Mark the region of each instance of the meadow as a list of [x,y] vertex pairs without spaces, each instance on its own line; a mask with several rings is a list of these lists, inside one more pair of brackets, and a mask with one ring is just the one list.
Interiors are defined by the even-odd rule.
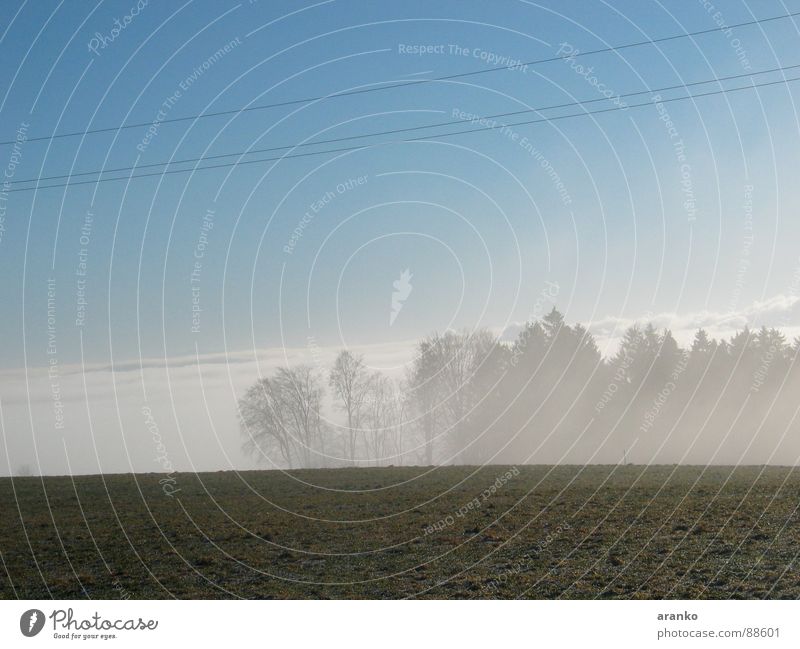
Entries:
[[800,518],[800,470],[778,467],[628,466],[575,466],[395,467],[174,474],[171,484],[160,474],[0,478],[0,598],[13,598],[460,598],[800,598]]

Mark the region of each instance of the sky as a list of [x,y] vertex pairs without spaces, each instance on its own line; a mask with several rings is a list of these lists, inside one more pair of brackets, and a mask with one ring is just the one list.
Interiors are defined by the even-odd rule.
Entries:
[[[609,353],[626,325],[650,319],[686,343],[697,326],[724,337],[746,324],[778,326],[800,335],[800,227],[796,173],[800,152],[797,101],[800,69],[755,74],[797,64],[798,17],[727,30],[726,26],[800,11],[798,2],[691,1],[370,3],[345,0],[314,2],[19,2],[7,1],[0,21],[0,168],[8,184],[0,185],[0,301],[5,311],[0,359],[0,410],[5,447],[0,448],[0,472],[38,462],[51,472],[141,469],[152,465],[153,434],[142,413],[151,408],[178,468],[242,466],[234,404],[242,389],[277,365],[304,359],[326,367],[338,347],[363,350],[372,366],[398,375],[411,357],[413,341],[435,330],[487,327],[510,340],[522,324],[557,305],[569,321],[586,323]],[[705,30],[711,33],[568,59],[566,55]],[[671,98],[763,83],[773,85],[681,101]],[[123,180],[95,183],[97,169]],[[386,136],[340,141],[348,136],[387,131]],[[687,84],[733,76],[740,78],[683,88]],[[451,126],[402,131],[445,121]],[[568,115],[612,108],[595,116]]]

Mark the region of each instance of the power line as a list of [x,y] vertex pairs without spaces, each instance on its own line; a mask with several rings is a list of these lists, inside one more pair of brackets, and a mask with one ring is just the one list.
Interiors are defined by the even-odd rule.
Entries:
[[[156,167],[176,165],[206,161],[230,157],[250,155],[315,146],[368,138],[464,124],[465,120],[461,119],[416,126],[392,129],[306,142],[206,156],[122,167],[16,180],[10,184],[14,185],[96,175],[109,174]],[[787,71],[800,68],[800,63],[756,72],[745,73],[680,84],[654,89],[631,92],[613,96],[611,98],[603,97],[483,116],[481,120],[490,120],[543,111],[616,100],[646,94],[653,94],[742,78]]]
[[[394,144],[408,143],[455,136],[547,122],[553,122],[569,118],[589,116],[654,105],[651,101],[614,107],[593,111],[586,111],[507,124],[500,124],[439,134],[428,135],[402,140],[392,140],[385,142],[296,154],[198,167],[116,177],[48,185],[8,189],[6,193],[49,189],[152,177],[157,177],[175,174],[218,169],[304,157],[354,151]],[[708,97],[723,94],[772,86],[800,81],[800,77],[791,78],[690,95],[659,100],[660,104]]]
[[[377,87],[364,88],[325,95],[290,100],[242,108],[167,119],[159,121],[160,125],[275,108],[308,103],[435,82],[445,81],[518,68],[597,54],[613,52],[636,47],[661,43],[684,38],[700,36],[725,30],[730,30],[800,16],[800,11],[729,25],[642,41],[559,56],[540,59],[492,68],[487,68],[433,78],[399,82],[383,82],[390,84]],[[27,138],[27,142],[43,141],[95,134],[113,132],[135,128],[140,128],[152,125],[153,121],[107,127]],[[17,140],[0,141],[0,146],[13,145]]]

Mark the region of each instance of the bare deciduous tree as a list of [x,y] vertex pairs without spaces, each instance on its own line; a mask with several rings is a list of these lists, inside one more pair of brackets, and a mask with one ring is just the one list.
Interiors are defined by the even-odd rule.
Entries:
[[369,459],[379,466],[387,455],[396,453],[398,428],[401,414],[398,404],[398,395],[391,380],[379,372],[375,372],[370,377],[365,405],[365,418],[364,416],[366,446]]
[[432,465],[434,460],[435,443],[438,430],[438,423],[441,418],[438,408],[438,398],[436,391],[437,383],[435,382],[437,367],[435,355],[428,341],[424,340],[419,343],[418,351],[413,364],[408,373],[406,382],[408,398],[418,429],[421,433],[425,465]]
[[370,378],[361,356],[355,355],[347,350],[342,350],[338,355],[329,376],[329,384],[333,391],[334,396],[341,402],[341,407],[347,415],[347,429],[345,435],[345,453],[351,463],[355,463],[357,454],[358,438],[364,407],[365,398],[369,389]]
[[325,445],[324,432],[320,410],[323,393],[319,378],[311,366],[303,365],[291,369],[279,368],[274,377],[260,380],[248,390],[239,403],[240,422],[244,433],[248,438],[244,448],[262,457],[269,457],[277,451],[281,459],[291,468],[297,465],[308,467],[324,465]]
[[437,424],[442,424],[447,431],[455,456],[460,456],[466,444],[467,419],[472,406],[480,396],[475,380],[478,371],[497,343],[496,339],[485,329],[474,332],[447,332],[443,335],[435,334],[425,339],[420,343],[417,356],[409,380],[417,411],[420,417],[426,451],[426,463],[431,463]]

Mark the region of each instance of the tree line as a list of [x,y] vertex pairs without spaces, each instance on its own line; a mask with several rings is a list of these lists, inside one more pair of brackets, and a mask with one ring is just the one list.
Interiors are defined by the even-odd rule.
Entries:
[[415,464],[640,463],[795,464],[800,456],[800,436],[796,419],[800,371],[794,362],[800,349],[800,338],[789,343],[779,329],[763,327],[756,332],[746,327],[728,340],[715,340],[699,328],[690,347],[682,349],[669,330],[658,330],[651,324],[627,328],[615,355],[603,358],[593,336],[581,324],[569,325],[555,308],[540,320],[527,323],[512,344],[503,342],[486,330],[434,333],[418,342],[413,361],[400,381],[369,369],[361,356],[343,349],[327,373],[310,365],[282,368],[251,386],[238,404],[245,449],[275,466],[291,468]]

